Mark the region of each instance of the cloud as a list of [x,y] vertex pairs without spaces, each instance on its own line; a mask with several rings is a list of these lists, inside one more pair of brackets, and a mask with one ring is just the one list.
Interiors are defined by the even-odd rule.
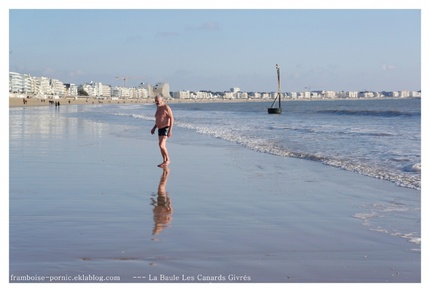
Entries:
[[49,77],[51,76],[55,76],[57,74],[57,70],[54,68],[48,66],[44,67],[41,71],[42,75],[45,76]]
[[158,37],[174,37],[180,35],[178,32],[170,31],[163,31],[165,32],[160,32],[155,35]]
[[384,71],[388,71],[395,70],[398,68],[394,65],[388,64],[382,64],[381,69]]
[[82,70],[78,70],[80,69],[74,71],[70,71],[68,74],[69,77],[73,78],[82,77],[80,76],[84,76],[87,74]]
[[132,44],[133,43],[139,43],[143,41],[143,37],[141,36],[137,36],[138,35],[134,36],[130,36],[126,38],[125,42],[128,43]]
[[219,30],[220,28],[217,22],[206,22],[208,23],[204,23],[198,26],[189,27],[189,29],[194,30],[199,30],[212,31]]

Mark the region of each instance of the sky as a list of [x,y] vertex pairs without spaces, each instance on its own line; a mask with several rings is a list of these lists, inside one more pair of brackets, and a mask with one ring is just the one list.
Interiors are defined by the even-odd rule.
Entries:
[[18,5],[18,8],[8,7],[9,27],[9,71],[58,79],[65,83],[79,84],[92,81],[113,85],[136,86],[141,83],[168,82],[171,91],[186,90],[226,91],[233,87],[249,92],[255,91],[266,92],[277,90],[276,63],[280,67],[282,91],[331,90],[338,91],[378,91],[421,90],[421,10],[413,7],[394,9],[388,5],[381,9],[371,8],[330,8],[326,9],[273,7],[253,9],[246,7],[235,9],[226,8],[220,9],[136,8],[90,9],[83,7],[78,8],[36,9]]

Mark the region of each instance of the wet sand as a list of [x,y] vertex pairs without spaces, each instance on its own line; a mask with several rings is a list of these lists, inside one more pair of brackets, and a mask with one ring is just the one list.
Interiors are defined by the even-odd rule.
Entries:
[[360,219],[353,216],[370,197],[383,197],[385,193],[408,192],[415,196],[417,191],[398,187],[391,183],[363,176],[313,162],[258,153],[221,140],[197,135],[185,129],[176,128],[174,136],[167,142],[172,161],[168,172],[155,166],[161,162],[156,137],[149,134],[151,123],[143,124],[142,129],[78,120],[62,116],[65,127],[59,128],[49,124],[49,117],[42,124],[26,127],[21,123],[11,123],[10,138],[10,282],[41,283],[57,282],[66,283],[82,282],[127,283],[402,283],[421,283],[421,253],[415,250],[416,245],[402,238],[368,230]]
[[59,102],[60,106],[64,105],[93,104],[119,104],[142,103],[151,103],[154,101],[151,99],[126,99],[116,100],[111,98],[106,100],[88,97],[89,98],[82,97],[76,98],[72,97],[68,97],[55,99],[41,99],[34,97],[29,98],[25,98],[9,97],[9,107],[15,107],[22,106],[20,107],[39,106],[46,106],[50,105],[55,106],[55,102]]

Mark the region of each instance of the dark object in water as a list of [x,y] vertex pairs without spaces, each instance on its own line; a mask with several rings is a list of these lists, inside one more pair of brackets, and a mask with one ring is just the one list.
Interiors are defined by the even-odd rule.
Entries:
[[268,113],[271,114],[281,114],[282,112],[282,108],[278,107],[280,108],[268,108]]
[[[268,113],[271,114],[280,114],[282,113],[281,102],[281,98],[280,79],[280,70],[278,64],[276,64],[276,67],[278,79],[278,90],[277,95],[270,108],[268,108]],[[278,108],[274,108],[273,106],[275,103],[277,99],[278,101]]]

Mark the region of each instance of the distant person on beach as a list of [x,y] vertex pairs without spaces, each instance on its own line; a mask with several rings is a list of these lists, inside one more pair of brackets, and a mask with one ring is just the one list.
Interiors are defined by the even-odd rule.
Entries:
[[157,166],[159,167],[164,167],[170,164],[170,160],[166,146],[166,142],[169,137],[171,137],[174,123],[174,119],[173,114],[171,109],[165,102],[161,95],[157,95],[155,98],[155,104],[157,105],[157,109],[155,115],[155,124],[151,131],[152,135],[158,127],[159,146],[163,160],[163,162]]

